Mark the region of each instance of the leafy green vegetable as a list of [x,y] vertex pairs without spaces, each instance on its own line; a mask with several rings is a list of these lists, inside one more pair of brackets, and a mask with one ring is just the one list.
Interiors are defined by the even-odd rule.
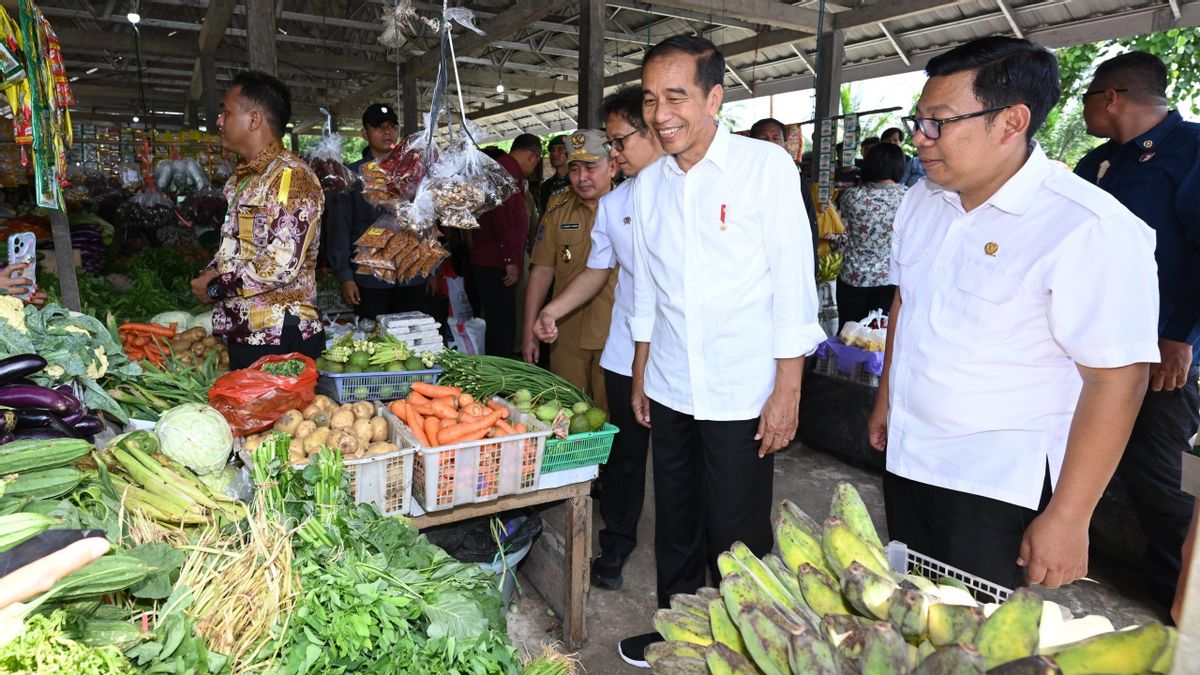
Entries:
[[186,559],[182,552],[163,542],[149,542],[124,551],[127,555],[138,558],[149,569],[145,580],[131,589],[132,595],[137,598],[153,600],[165,599],[171,594],[176,574]]
[[89,647],[66,636],[63,628],[68,616],[63,611],[57,610],[49,615],[37,614],[27,619],[24,634],[0,648],[0,672],[67,673],[74,675],[109,675],[135,672],[130,664],[116,647]]
[[290,359],[282,362],[272,362],[264,364],[261,368],[261,370],[270,374],[278,376],[283,376],[296,377],[304,372],[306,365],[301,359]]

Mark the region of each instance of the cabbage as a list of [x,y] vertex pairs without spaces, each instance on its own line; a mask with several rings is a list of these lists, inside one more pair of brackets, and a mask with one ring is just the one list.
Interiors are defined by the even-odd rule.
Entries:
[[170,458],[183,464],[200,475],[214,473],[224,467],[231,452],[233,444],[232,432],[225,418],[212,407],[197,403],[188,403],[173,408],[162,415],[156,425],[155,429],[161,452]]
[[163,312],[153,317],[149,322],[168,327],[176,323],[176,331],[181,332],[188,330],[192,325],[192,315],[187,312],[181,311],[170,311]]
[[203,327],[210,336],[213,332],[212,317],[212,311],[193,316],[189,327]]

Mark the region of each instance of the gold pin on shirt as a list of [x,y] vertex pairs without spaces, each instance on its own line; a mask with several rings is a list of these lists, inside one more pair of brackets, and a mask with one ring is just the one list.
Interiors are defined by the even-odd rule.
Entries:
[[999,244],[993,242],[989,242],[985,244],[984,249],[985,254],[994,258],[999,248]]
[[560,254],[561,260],[565,263],[571,263],[573,256],[568,246],[564,246]]

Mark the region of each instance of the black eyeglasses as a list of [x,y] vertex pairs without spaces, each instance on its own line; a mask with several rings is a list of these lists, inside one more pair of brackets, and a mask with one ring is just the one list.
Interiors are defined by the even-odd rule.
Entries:
[[636,134],[640,133],[644,130],[636,130],[625,135],[603,142],[602,147],[606,153],[610,153],[614,151],[621,152],[624,150],[624,140]]
[[910,136],[914,137],[918,131],[930,140],[937,140],[940,136],[941,129],[945,124],[982,116],[1012,107],[1012,105],[1005,105],[984,110],[943,119],[908,116],[901,118]]
[[1106,89],[1102,89],[1083,93],[1080,98],[1082,102],[1086,102],[1087,98],[1093,95],[1103,93],[1107,91],[1120,92],[1124,92],[1128,91],[1127,88],[1110,88]]

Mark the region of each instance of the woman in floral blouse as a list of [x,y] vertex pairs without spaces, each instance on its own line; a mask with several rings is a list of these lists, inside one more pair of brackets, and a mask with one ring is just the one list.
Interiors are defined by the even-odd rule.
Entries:
[[863,184],[846,190],[841,196],[840,210],[845,229],[845,239],[842,246],[844,256],[836,291],[839,320],[839,328],[847,322],[861,320],[872,310],[890,308],[896,287],[889,284],[889,268],[893,221],[907,188],[899,182],[905,167],[905,157],[899,146],[883,142],[870,150],[863,162],[862,175]]

